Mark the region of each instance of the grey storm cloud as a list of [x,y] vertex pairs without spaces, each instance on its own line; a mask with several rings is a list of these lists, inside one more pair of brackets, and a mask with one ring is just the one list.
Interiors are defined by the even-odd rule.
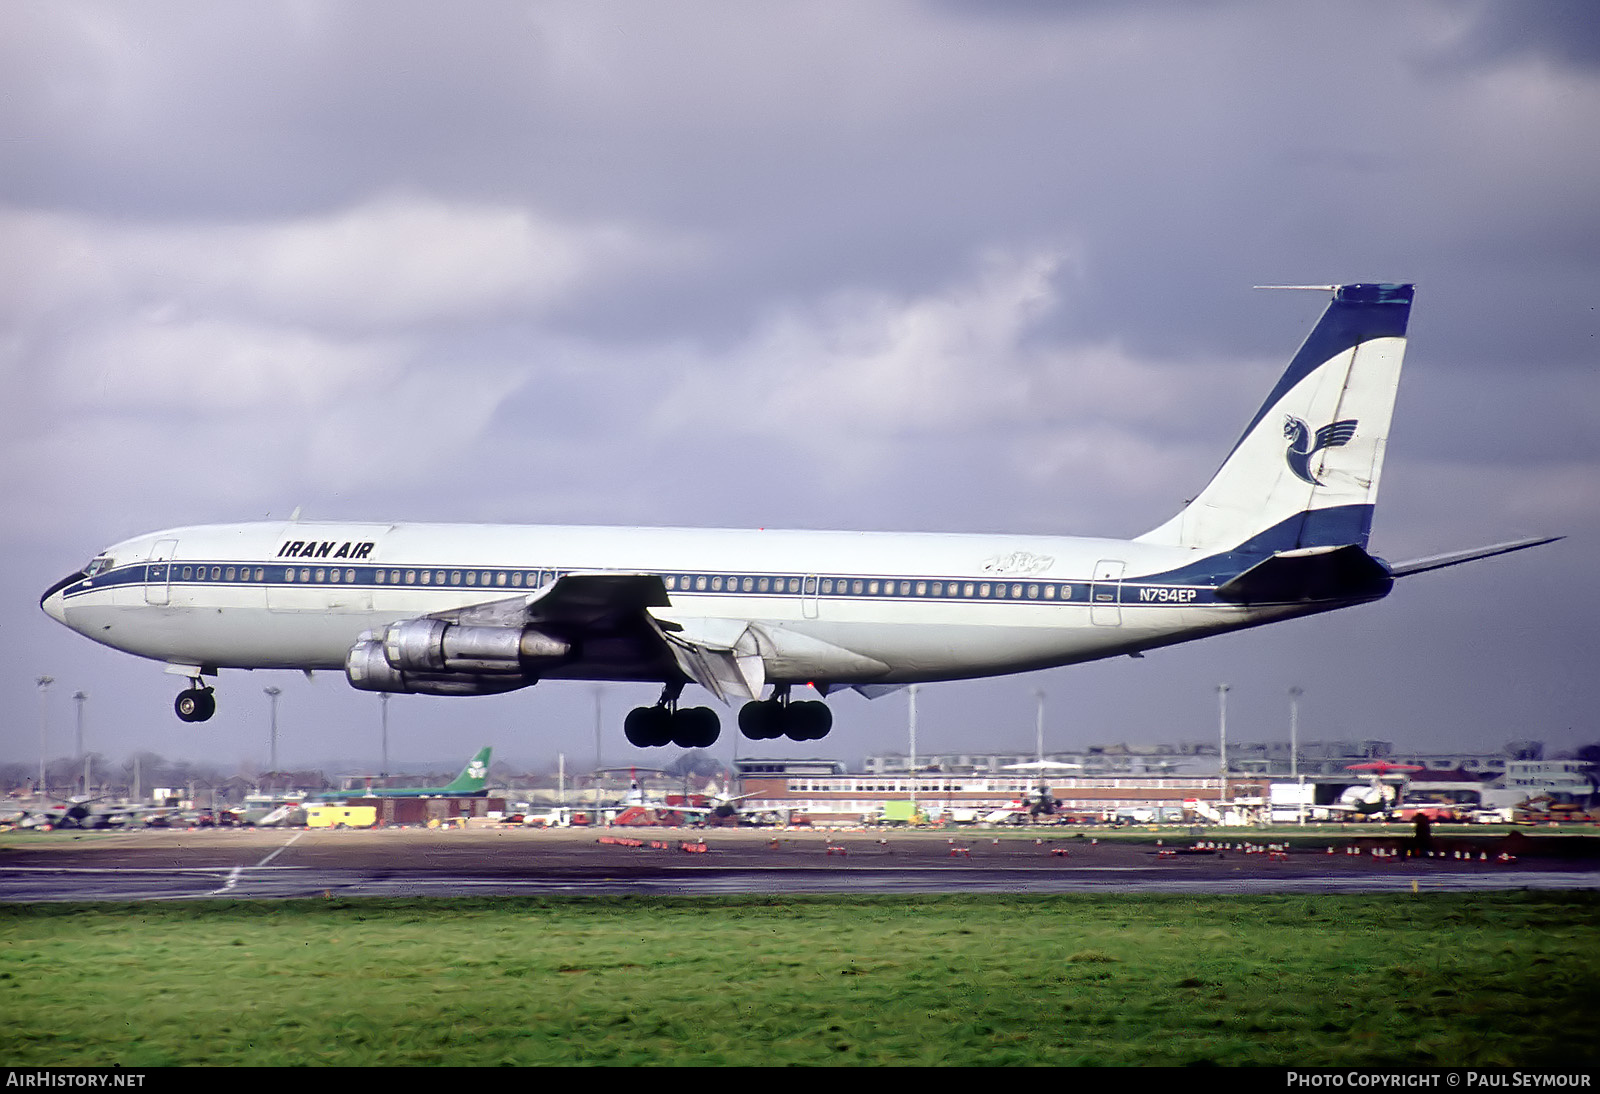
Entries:
[[[1252,284],[1415,279],[1419,294],[1374,543],[1394,559],[1540,532],[1574,537],[1534,554],[1407,582],[1384,605],[1117,663],[949,689],[927,730],[935,740],[1032,742],[1032,687],[1049,687],[1062,741],[1208,735],[1213,683],[1233,681],[1243,721],[1272,734],[1289,683],[1327,697],[1325,733],[1428,741],[1591,740],[1595,688],[1582,652],[1598,596],[1581,544],[1600,529],[1600,377],[1597,20],[1579,3],[912,3],[388,3],[126,4],[69,0],[0,10],[0,453],[7,515],[1,744],[14,757],[36,749],[38,673],[116,700],[118,740],[231,758],[259,752],[252,695],[271,678],[223,675],[223,708],[203,739],[172,723],[164,674],[69,636],[37,611],[38,592],[105,542],[157,527],[305,511],[325,517],[970,530],[1132,535],[1160,523],[1204,483],[1322,306],[1316,295],[1252,293]],[[413,701],[416,751],[454,756],[460,711],[504,730],[503,756],[591,749],[592,692],[544,685],[511,698]],[[316,745],[359,752],[376,715],[336,677],[286,683],[285,706],[328,727]],[[896,740],[904,703],[843,699],[835,740],[850,755]],[[643,693],[621,687],[602,698],[612,722]]]

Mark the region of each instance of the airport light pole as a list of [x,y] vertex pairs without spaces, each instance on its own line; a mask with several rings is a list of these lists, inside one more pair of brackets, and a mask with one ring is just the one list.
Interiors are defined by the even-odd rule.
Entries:
[[278,742],[277,715],[278,699],[282,690],[275,686],[269,686],[263,689],[263,693],[269,697],[270,703],[270,721],[269,725],[270,741],[270,756],[269,767],[275,773],[278,769],[278,763],[277,746]]
[[48,733],[48,691],[55,678],[42,674],[36,681],[40,697],[40,746],[39,779],[35,796],[46,793],[46,764]]
[[1220,776],[1219,799],[1219,808],[1223,805],[1226,797],[1228,768],[1227,763],[1227,719],[1226,696],[1231,686],[1225,683],[1218,683],[1217,688],[1219,707],[1219,770]]
[[77,706],[76,717],[76,753],[83,765],[83,779],[82,792],[86,797],[89,792],[90,777],[89,762],[84,743],[84,705],[88,697],[86,692],[79,690],[74,693],[72,697]]
[[911,684],[908,689],[908,723],[910,756],[909,761],[911,814],[913,824],[916,813],[917,771],[916,754],[917,708],[918,685]]
[[1043,743],[1044,725],[1044,707],[1046,694],[1043,689],[1039,689],[1034,692],[1037,701],[1036,724],[1036,759],[1041,765],[1040,770],[1043,771],[1044,753]]
[[1297,823],[1303,825],[1305,821],[1303,803],[1303,783],[1298,771],[1298,701],[1304,689],[1295,684],[1288,689],[1290,701],[1290,735],[1291,757],[1291,776],[1296,785],[1296,803]]

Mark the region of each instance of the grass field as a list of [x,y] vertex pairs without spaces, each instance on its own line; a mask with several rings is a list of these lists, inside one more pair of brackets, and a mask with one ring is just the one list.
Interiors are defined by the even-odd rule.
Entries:
[[1195,897],[1132,896],[479,900],[0,906],[0,1065],[825,1064],[1558,1064],[1592,1066],[1600,1059],[1592,1024],[1600,1008],[1600,895],[1569,894]]

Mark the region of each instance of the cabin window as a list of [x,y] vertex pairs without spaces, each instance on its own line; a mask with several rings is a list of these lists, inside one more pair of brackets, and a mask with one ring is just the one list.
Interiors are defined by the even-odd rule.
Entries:
[[968,582],[963,587],[963,595],[966,597],[972,597],[975,592],[975,587],[974,583]]
[[1031,599],[1037,599],[1039,595],[1039,586],[1029,584],[1027,591],[1027,596]]
[[[790,578],[788,585],[788,591],[792,593],[796,593],[800,591],[800,578]],[[811,589],[815,590],[814,581]]]
[[432,573],[431,571],[421,571],[421,584],[431,584]]
[[380,584],[385,582],[385,572],[381,570],[377,570],[374,575],[375,582]]
[[302,568],[299,572],[299,580],[302,582],[308,582],[310,579],[310,572],[309,568]]
[[859,579],[853,581],[851,588],[851,591],[856,595],[862,594],[864,586],[864,582]]
[[340,570],[334,569],[329,572],[329,580],[334,583],[338,583],[340,580]]
[[182,572],[182,580],[189,580],[191,576],[191,567],[183,567]]
[[352,568],[345,571],[345,580],[347,583],[351,583],[355,581],[355,572]]
[[495,584],[500,587],[503,587],[507,585],[507,574],[504,572],[498,572],[496,576]]
[[325,571],[320,568],[315,571],[315,578],[316,582],[321,583],[325,581]]
[[868,592],[872,595],[877,595],[879,591],[879,582],[875,581],[871,581],[868,586]]
[[414,584],[416,580],[416,572],[412,570],[407,570],[405,573],[405,584]]
[[833,581],[830,579],[824,579],[822,582],[822,592],[825,594],[831,594],[833,591]]
[[754,588],[754,579],[746,576],[742,581],[741,586],[743,592],[751,592]]
[[225,571],[225,580],[232,581],[235,579],[235,574],[236,572],[234,567],[228,567]]
[[758,591],[764,593],[768,592],[770,589],[770,578],[764,577],[759,579],[758,586]]
[[520,572],[513,572],[511,575],[511,583],[513,587],[521,587],[523,574]]
[[435,584],[441,585],[445,584],[446,576],[445,571],[435,571]]

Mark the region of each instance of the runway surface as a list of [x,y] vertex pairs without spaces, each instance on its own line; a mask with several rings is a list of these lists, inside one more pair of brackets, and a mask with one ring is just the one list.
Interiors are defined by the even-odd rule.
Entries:
[[[1037,840],[987,832],[825,832],[740,830],[542,830],[489,828],[464,830],[145,830],[122,833],[32,833],[10,837],[0,848],[0,902],[273,899],[316,896],[375,897],[506,895],[817,893],[1024,893],[1117,892],[1293,893],[1600,889],[1600,859],[1572,856],[1572,839],[1444,840],[1440,846],[1470,853],[1470,858],[1374,857],[1373,846],[1405,847],[1402,837],[1334,841],[1335,852],[1302,849],[1281,857],[1232,849],[1203,854],[1172,854],[1198,842],[1191,837],[1168,838],[1167,847],[1051,834]],[[1513,862],[1494,857],[1508,846],[1518,852]],[[1354,843],[1363,854],[1342,853]]]

